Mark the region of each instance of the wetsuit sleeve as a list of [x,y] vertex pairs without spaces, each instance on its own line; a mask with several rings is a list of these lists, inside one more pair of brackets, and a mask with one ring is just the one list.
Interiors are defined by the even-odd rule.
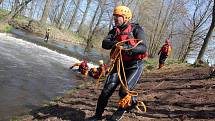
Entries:
[[104,39],[102,42],[102,48],[104,49],[108,49],[106,50],[112,49],[112,48],[117,42],[115,38],[115,33],[113,29],[112,29]]
[[143,28],[138,25],[136,25],[133,30],[133,35],[135,39],[139,39],[143,41],[133,49],[132,50],[132,55],[137,54],[142,54],[146,52],[147,50],[146,42],[145,35]]

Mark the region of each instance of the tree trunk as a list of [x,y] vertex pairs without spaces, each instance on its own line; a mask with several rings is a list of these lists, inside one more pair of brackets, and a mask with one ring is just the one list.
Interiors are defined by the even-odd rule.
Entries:
[[103,15],[104,11],[102,10],[100,15],[99,16],[98,20],[93,30],[92,31],[92,32],[88,38],[88,40],[91,40],[94,35],[96,32],[96,31],[98,28],[101,21],[101,19]]
[[164,16],[164,18],[159,29],[158,31],[157,29],[158,34],[157,32],[156,38],[153,39],[155,39],[151,50],[152,50],[151,53],[152,56],[155,56],[160,45],[162,40],[163,34],[164,36],[164,31],[166,31],[169,25],[170,21],[172,21],[172,15],[174,11],[173,12],[173,7],[175,4],[175,0],[171,0],[169,5],[168,6],[167,10]]
[[99,4],[98,4],[93,16],[93,17],[90,23],[89,28],[88,36],[90,36],[92,34],[93,28],[93,23],[95,22],[96,16],[98,12],[99,8]]
[[61,10],[57,19],[57,20],[56,24],[59,29],[60,27],[60,22],[65,9],[66,5],[66,4],[68,0],[64,0]]
[[183,61],[184,63],[187,58],[191,50],[191,46],[193,39],[194,36],[194,32],[193,32],[189,40],[189,42],[186,49],[184,54],[183,55],[182,60],[181,58],[182,63]]
[[[25,7],[20,11],[20,15],[25,16],[25,11],[26,13],[27,6],[23,6]],[[25,1],[22,1],[22,3],[23,5]]]
[[11,12],[9,13],[15,13],[17,11],[20,4],[19,0],[15,0],[13,5],[12,6]]
[[87,40],[87,47],[85,49],[85,53],[86,51],[86,50],[90,48],[91,46],[92,48],[92,39],[99,27],[99,25],[101,21],[102,17],[104,13],[105,8],[104,7],[104,6],[106,2],[106,0],[102,1],[104,2],[99,3],[101,7],[100,6],[101,10],[99,17],[95,26],[91,33],[90,32]]
[[33,20],[34,14],[34,10],[36,5],[35,4],[35,0],[33,0],[31,3],[30,14],[30,16]]
[[83,17],[80,24],[78,29],[77,32],[80,33],[82,32],[82,28],[84,27],[82,27],[84,22],[86,19],[87,14],[91,3],[93,1],[91,0],[87,0],[87,5],[85,11],[83,15]]
[[46,22],[48,18],[51,5],[52,1],[53,0],[46,0],[46,1],[43,12],[42,17],[40,21],[42,23],[46,23]]
[[150,37],[148,50],[150,57],[153,57],[152,52],[153,54],[153,49],[155,42],[155,38],[158,32],[159,28],[160,21],[161,19],[161,15],[163,10],[164,4],[164,0],[163,0],[161,4],[161,5],[158,16],[157,20],[154,20],[158,22],[156,22],[156,26],[154,26],[153,32],[152,32]]
[[0,0],[0,4],[3,3],[4,0]]
[[151,54],[154,56],[155,56],[159,47],[160,46],[164,36],[166,36],[167,33],[164,32],[168,30],[167,29],[169,26],[170,21],[172,21],[171,18],[172,20],[172,16],[169,14],[173,13],[170,11],[171,13],[166,13],[167,15],[162,23],[159,33],[157,36],[156,43],[154,47],[153,46],[153,50]]
[[[188,20],[190,21],[190,25],[192,25],[192,28],[188,27],[187,27],[191,34],[189,38],[189,41],[186,49],[184,54],[182,58],[182,62],[186,62],[185,61],[188,57],[191,51],[191,50],[195,49],[195,48],[191,46],[196,46],[194,45],[195,43],[196,37],[198,36],[197,32],[199,32],[199,31],[209,17],[206,16],[209,11],[210,6],[212,1],[209,1],[207,5],[206,10],[205,8],[202,14],[199,13],[198,12],[199,9],[201,9],[200,7],[203,3],[200,4],[198,1],[194,1],[196,2],[194,12],[193,10],[193,14],[192,17]],[[200,33],[203,35],[203,32]],[[200,20],[199,17],[199,16],[200,16]],[[199,14],[201,15],[197,15]]]
[[74,24],[76,19],[77,13],[80,6],[81,0],[77,0],[76,8],[75,9],[71,19],[70,24],[69,23],[68,29],[72,29],[71,28]]
[[[111,10],[111,13],[108,13],[110,19],[108,27],[108,30],[111,30],[114,25],[113,24],[113,12]],[[115,1],[114,2],[114,9],[116,7],[119,1],[117,0]]]
[[0,21],[0,23],[8,22],[10,20],[15,18],[20,12],[21,11],[26,7],[24,6],[28,6],[26,5],[32,1],[33,0],[25,0],[25,1],[21,3],[23,4],[19,4],[16,8],[16,10],[13,10]]
[[197,58],[195,62],[196,65],[199,61],[200,60],[202,59],[206,49],[208,45],[208,43],[213,32],[215,25],[215,1],[212,3],[214,3],[213,8],[212,17],[212,21],[208,32],[205,38],[202,46],[199,53]]

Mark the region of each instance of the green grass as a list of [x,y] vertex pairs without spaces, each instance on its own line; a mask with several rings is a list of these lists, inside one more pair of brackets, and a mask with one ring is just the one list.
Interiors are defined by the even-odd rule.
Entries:
[[[12,27],[13,26],[11,26],[7,23],[0,23],[0,32],[4,32],[7,33],[11,31]],[[4,18],[5,15],[9,13],[9,11],[2,9],[0,9],[0,21],[3,17]]]
[[0,32],[10,33],[8,32],[10,32],[12,28],[13,27],[8,24],[1,24],[0,22]]
[[148,70],[152,70],[156,68],[158,61],[158,59],[154,58],[150,58],[144,61],[146,62],[143,64],[145,64],[145,68]]
[[[148,70],[152,70],[157,68],[159,63],[159,59],[157,58],[150,58],[146,60],[145,61],[145,68]],[[167,65],[177,64],[181,64],[182,62],[176,59],[167,58],[165,62],[165,65],[169,66]]]
[[2,9],[0,9],[0,20],[3,16],[4,15],[5,15],[9,13],[9,11]]
[[145,61],[146,66],[147,65],[152,65],[150,64],[156,65],[154,64],[158,63],[158,59],[154,58],[150,58],[146,60]]
[[167,57],[166,64],[166,65],[177,64],[181,64],[183,62],[175,59],[168,59]]

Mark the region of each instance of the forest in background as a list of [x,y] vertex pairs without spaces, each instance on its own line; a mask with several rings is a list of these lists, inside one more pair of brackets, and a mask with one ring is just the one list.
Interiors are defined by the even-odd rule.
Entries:
[[215,24],[215,6],[214,0],[119,0],[49,0],[0,0],[0,8],[8,11],[8,14],[4,15],[0,20],[1,23],[10,22],[18,16],[24,16],[28,18],[29,23],[32,21],[36,21],[42,25],[47,25],[55,27],[62,31],[66,31],[79,36],[85,40],[87,47],[98,44],[98,48],[102,40],[113,26],[112,15],[113,8],[118,5],[125,5],[132,9],[133,15],[132,22],[138,23],[144,27],[147,40],[148,52],[151,58],[157,57],[157,53],[164,42],[169,36],[173,45],[173,52],[171,56],[173,58],[184,62],[189,58],[196,58],[196,64],[200,60],[207,61],[207,60],[214,64],[215,54],[214,28]]

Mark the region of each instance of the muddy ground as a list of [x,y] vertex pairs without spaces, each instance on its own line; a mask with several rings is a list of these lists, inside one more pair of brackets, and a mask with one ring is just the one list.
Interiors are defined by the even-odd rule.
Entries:
[[[145,72],[141,78],[138,85],[137,84],[136,89],[139,93],[139,97],[142,98],[144,102],[147,106],[147,113],[141,113],[136,110],[132,110],[132,112],[126,113],[121,121],[215,121],[215,78],[207,79],[209,75],[209,67],[200,67],[194,68],[190,66],[182,64],[175,64],[159,70],[154,70],[149,72]],[[102,85],[98,88],[94,87],[96,86],[91,84],[87,86],[80,86],[79,89],[76,89],[51,103],[47,106],[42,107],[36,110],[31,111],[29,115],[22,117],[22,120],[31,121],[31,120],[60,121],[64,120],[79,121],[85,121],[88,117],[93,116],[96,105],[97,99],[102,89]],[[110,99],[105,111],[102,121],[106,121],[117,108],[117,103],[119,98],[117,90]]]

